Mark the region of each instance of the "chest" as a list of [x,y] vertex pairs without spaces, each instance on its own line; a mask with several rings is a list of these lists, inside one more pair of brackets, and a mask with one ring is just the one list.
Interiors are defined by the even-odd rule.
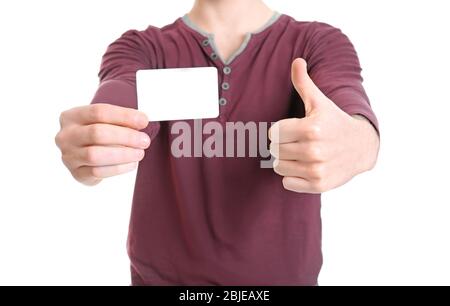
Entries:
[[[235,121],[273,122],[301,114],[302,108],[291,82],[291,64],[294,57],[294,51],[278,40],[272,39],[262,39],[258,37],[245,37],[240,39],[216,41],[210,37],[197,37],[193,39],[175,39],[166,45],[162,53],[164,58],[159,68],[194,67],[217,67],[218,81],[217,88],[219,95],[220,118],[221,122]],[[195,101],[187,101],[187,103],[195,103]],[[226,55],[219,54],[219,51]]]

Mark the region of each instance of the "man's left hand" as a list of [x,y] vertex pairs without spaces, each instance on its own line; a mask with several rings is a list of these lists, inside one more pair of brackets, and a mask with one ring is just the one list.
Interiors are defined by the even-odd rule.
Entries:
[[307,65],[304,59],[298,58],[292,63],[292,83],[305,104],[305,117],[281,120],[273,125],[269,132],[269,137],[271,141],[270,152],[276,159],[274,163],[274,171],[283,177],[283,187],[288,190],[301,193],[320,193],[328,191],[342,185],[358,174],[373,168],[377,159],[379,144],[379,138],[375,129],[368,120],[363,117],[353,117],[344,112],[317,87],[307,73]]

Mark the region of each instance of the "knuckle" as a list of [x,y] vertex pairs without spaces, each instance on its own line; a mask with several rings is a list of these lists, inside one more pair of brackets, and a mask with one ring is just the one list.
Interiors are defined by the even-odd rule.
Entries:
[[62,154],[61,156],[61,160],[66,167],[70,169],[70,159],[68,155],[66,154]]
[[90,126],[88,131],[89,135],[89,139],[90,139],[92,143],[101,143],[102,141],[105,137],[105,133],[104,129],[100,126],[96,124]]
[[315,146],[310,146],[308,150],[308,155],[311,160],[314,161],[320,162],[323,161],[323,151],[321,147],[317,145],[313,145]]
[[84,157],[84,161],[90,164],[95,164],[98,160],[98,150],[94,147],[89,147],[85,149]]
[[73,170],[77,167],[75,166],[76,162],[75,159],[74,159],[72,154],[67,153],[63,153],[62,155],[61,153],[61,160],[64,165],[70,172],[75,171]]
[[323,164],[319,163],[318,164],[314,164],[310,166],[310,176],[315,179],[320,181],[324,179],[326,175],[325,167]]
[[100,122],[104,121],[106,109],[105,105],[99,104],[93,104],[89,109],[89,116],[93,123],[94,122]]
[[64,140],[63,132],[61,131],[59,131],[56,135],[54,139],[56,145],[60,148],[61,148]]
[[322,134],[322,129],[320,125],[316,124],[312,124],[308,129],[306,132],[306,138],[312,140],[316,140],[321,138]]
[[325,180],[323,179],[316,179],[312,184],[313,191],[317,193],[322,193],[327,191],[327,185]]
[[70,172],[75,180],[80,181],[83,179],[80,169],[74,169],[70,171]]
[[89,174],[92,178],[101,179],[102,177],[102,171],[100,167],[90,167],[89,170]]

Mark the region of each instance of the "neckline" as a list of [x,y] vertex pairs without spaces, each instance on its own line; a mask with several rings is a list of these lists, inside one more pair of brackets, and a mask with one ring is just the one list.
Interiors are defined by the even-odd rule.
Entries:
[[228,59],[223,59],[219,51],[215,42],[214,33],[210,33],[205,31],[199,27],[189,18],[188,14],[185,14],[181,19],[182,23],[192,30],[199,34],[203,36],[203,38],[208,38],[212,48],[219,58],[224,65],[230,65],[247,47],[252,37],[256,35],[261,34],[268,30],[279,20],[282,15],[279,12],[275,11],[274,12],[270,19],[263,25],[258,29],[252,32],[248,32],[245,36],[244,40],[236,51],[232,53]]

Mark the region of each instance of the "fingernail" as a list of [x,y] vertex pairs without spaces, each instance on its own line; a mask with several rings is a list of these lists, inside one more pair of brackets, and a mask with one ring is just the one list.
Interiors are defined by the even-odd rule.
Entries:
[[135,151],[136,157],[139,161],[143,159],[145,155],[145,154],[144,150],[137,150]]
[[146,147],[150,144],[150,140],[151,141],[149,136],[146,134],[145,134],[141,136],[141,142],[144,147]]

